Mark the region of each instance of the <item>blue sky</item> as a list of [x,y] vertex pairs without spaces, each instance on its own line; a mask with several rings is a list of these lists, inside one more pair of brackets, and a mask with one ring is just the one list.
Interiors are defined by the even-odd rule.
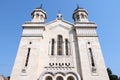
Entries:
[[94,21],[98,26],[97,31],[99,36],[99,40],[101,45],[102,50],[105,61],[107,67],[110,67],[114,74],[116,74],[120,76],[120,35],[120,19],[119,21],[120,15],[120,0],[1,0],[0,3],[0,75],[2,74],[6,76],[9,76],[11,73],[14,62],[17,52],[19,44],[21,37],[22,31],[22,27],[21,25],[26,21],[30,21],[31,19],[31,12],[35,9],[33,8],[39,7],[42,2],[44,9],[47,13],[47,18],[46,23],[55,19],[58,12],[60,10],[62,14],[64,19],[69,21],[73,23],[72,15],[75,8],[78,3],[79,5],[87,10],[89,14],[89,19],[90,21]]

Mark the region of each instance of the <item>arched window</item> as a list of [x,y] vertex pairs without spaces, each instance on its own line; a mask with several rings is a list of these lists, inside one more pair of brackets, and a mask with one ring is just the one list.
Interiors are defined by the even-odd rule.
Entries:
[[48,76],[44,79],[47,80],[52,80],[52,77],[50,76]]
[[91,59],[91,63],[92,67],[96,67],[95,66],[93,55],[92,50],[93,49],[89,48],[90,57]]
[[38,19],[39,18],[39,14],[37,13],[36,15],[36,19]]
[[56,40],[52,39],[51,51],[51,55],[54,55],[54,45],[55,41]]
[[70,76],[66,79],[69,80],[75,80],[73,76]]
[[40,19],[44,19],[42,18],[44,17],[41,13],[40,18]]
[[62,55],[62,47],[63,39],[62,35],[58,35],[57,46],[57,53],[58,55]]
[[84,14],[81,14],[81,18],[84,19]]
[[64,80],[63,77],[59,76],[55,79],[58,80]]
[[27,68],[29,59],[31,48],[28,48],[28,51],[25,64],[25,68],[26,66]]
[[80,21],[80,16],[79,15],[75,16],[77,17],[77,21]]
[[66,51],[66,55],[68,55],[68,39],[65,39],[65,45]]

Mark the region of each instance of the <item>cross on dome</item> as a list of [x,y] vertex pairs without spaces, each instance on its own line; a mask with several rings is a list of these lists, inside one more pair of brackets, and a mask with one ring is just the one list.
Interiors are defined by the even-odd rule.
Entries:
[[62,13],[61,15],[60,10],[57,15],[57,20],[62,20]]

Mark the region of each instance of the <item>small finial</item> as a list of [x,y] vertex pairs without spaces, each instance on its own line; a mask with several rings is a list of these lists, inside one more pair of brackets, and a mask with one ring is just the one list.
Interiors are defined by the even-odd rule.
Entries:
[[77,9],[79,9],[80,8],[78,3],[77,5]]
[[41,3],[40,8],[41,10],[43,5]]
[[73,11],[76,11],[80,9],[84,9],[80,7],[78,3],[77,6],[77,8]]
[[61,13],[60,9],[58,12],[59,13]]
[[57,16],[57,17],[58,20],[62,20],[62,15],[59,9]]

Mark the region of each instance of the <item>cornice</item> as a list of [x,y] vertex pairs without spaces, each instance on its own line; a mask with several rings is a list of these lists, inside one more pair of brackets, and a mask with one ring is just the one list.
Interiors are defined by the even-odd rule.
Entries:
[[97,28],[97,25],[93,22],[78,22],[74,24],[74,27],[77,28]]

